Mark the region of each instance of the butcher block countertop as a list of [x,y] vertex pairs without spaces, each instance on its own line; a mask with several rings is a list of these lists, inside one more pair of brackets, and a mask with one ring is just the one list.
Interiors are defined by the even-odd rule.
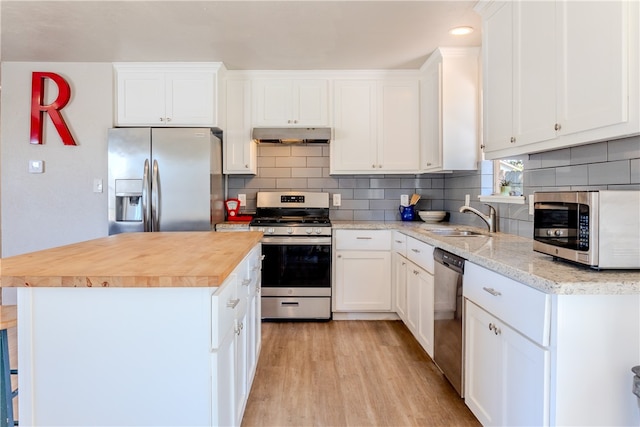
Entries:
[[2,259],[0,266],[1,287],[218,287],[250,251],[262,238],[261,232],[228,233],[203,232],[159,232],[155,233],[125,233]]

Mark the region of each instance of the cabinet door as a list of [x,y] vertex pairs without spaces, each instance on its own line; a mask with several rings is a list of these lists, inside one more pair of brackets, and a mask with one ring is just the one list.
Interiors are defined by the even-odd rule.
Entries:
[[421,118],[422,122],[421,135],[421,169],[425,171],[434,170],[439,170],[442,166],[442,154],[441,145],[442,137],[441,114],[441,90],[442,62],[441,60],[426,69],[420,81],[421,97]]
[[465,402],[478,419],[482,425],[502,425],[501,421],[502,379],[501,338],[493,332],[493,327],[496,323],[495,318],[468,300],[465,300],[465,384],[464,388]]
[[224,174],[257,174],[257,147],[251,136],[251,82],[247,80],[227,80],[226,85],[226,109],[227,125],[224,136]]
[[417,338],[429,356],[433,358],[434,352],[434,276],[422,269],[418,269],[418,273],[416,276],[418,282],[419,292],[419,312]]
[[235,425],[240,426],[241,424],[245,406],[248,396],[248,335],[249,337],[246,312],[243,317],[236,320],[235,325],[235,377],[235,384],[234,389],[235,395],[234,399],[235,407],[234,411],[235,417]]
[[336,255],[336,282],[334,287],[336,307],[336,311],[391,311],[391,261],[389,252],[375,251],[338,251]]
[[117,113],[116,124],[121,125],[163,125],[166,119],[165,104],[165,84],[164,73],[160,72],[121,72],[117,72]]
[[629,51],[633,26],[638,27],[637,16],[634,17],[635,22],[630,21],[629,16],[633,2],[618,1],[604,2],[575,2],[568,1],[558,3],[559,44],[558,59],[560,83],[559,112],[558,122],[561,127],[560,134],[569,134],[624,122],[628,120],[629,92]]
[[212,372],[214,372],[212,383],[212,425],[228,426],[237,425],[235,419],[236,404],[235,401],[235,368],[236,362],[235,347],[235,333],[231,327],[218,349],[212,353]]
[[555,53],[556,47],[555,2],[545,1],[541,2],[515,2],[510,6],[513,10],[513,51],[514,55],[513,72],[514,85],[513,98],[513,129],[516,145],[523,145],[555,138],[556,134],[554,126],[556,122],[556,80]]
[[262,126],[272,125],[277,126],[284,126],[292,124],[293,117],[292,104],[292,81],[287,79],[258,79],[253,82],[254,97],[254,113],[253,122],[255,125]]
[[165,74],[166,84],[166,124],[170,126],[182,125],[217,126],[215,105],[214,101],[217,97],[215,90],[215,72],[169,72]]
[[494,10],[483,20],[483,70],[484,92],[483,96],[484,134],[485,151],[489,152],[499,149],[511,147],[513,116],[513,26],[512,14],[513,2],[504,2],[493,5]]
[[386,172],[415,172],[419,170],[419,89],[417,80],[408,80],[404,81],[385,81],[381,83],[378,107],[378,144],[377,148],[378,168]]
[[405,322],[408,328],[413,333],[414,337],[418,334],[420,318],[420,282],[417,277],[419,268],[416,267],[414,263],[408,262],[406,276],[407,295],[406,318]]
[[295,80],[293,84],[293,115],[294,124],[308,126],[317,126],[328,125],[328,84],[327,80],[317,79],[306,79],[304,80]]
[[395,294],[395,310],[399,317],[407,324],[407,269],[408,261],[404,257],[397,253],[392,253],[393,271],[393,287]]
[[503,392],[501,425],[510,426],[542,426],[549,425],[550,419],[549,407],[550,403],[549,389],[550,375],[550,351],[538,346],[513,329],[505,325],[498,323],[498,332],[501,337],[502,382],[504,386]]
[[376,82],[372,80],[346,80],[334,82],[334,139],[330,146],[331,173],[370,172],[376,172],[378,168],[376,145],[377,137],[377,128],[376,117],[377,99]]

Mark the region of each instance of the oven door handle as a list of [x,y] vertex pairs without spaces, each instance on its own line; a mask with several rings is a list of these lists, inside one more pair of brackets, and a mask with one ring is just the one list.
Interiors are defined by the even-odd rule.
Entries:
[[260,242],[264,245],[327,245],[331,245],[331,237],[282,237],[280,236],[276,237],[264,236]]

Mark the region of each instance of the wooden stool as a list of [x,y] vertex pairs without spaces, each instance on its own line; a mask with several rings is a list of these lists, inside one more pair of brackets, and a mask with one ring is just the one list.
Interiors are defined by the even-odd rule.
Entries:
[[13,407],[13,400],[18,394],[18,389],[12,390],[11,379],[11,374],[17,374],[17,370],[11,370],[10,365],[7,329],[17,326],[17,305],[4,305],[0,307],[0,427],[7,427],[19,424],[14,420]]

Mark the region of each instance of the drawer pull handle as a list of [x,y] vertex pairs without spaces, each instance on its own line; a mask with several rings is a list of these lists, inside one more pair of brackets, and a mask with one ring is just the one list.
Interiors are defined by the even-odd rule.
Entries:
[[411,250],[415,253],[420,253],[421,251],[417,249],[413,249]]
[[403,241],[399,240],[395,240],[395,242],[401,244],[399,243],[403,243]]
[[299,302],[288,302],[284,301],[280,303],[282,304],[280,305],[285,306],[299,306]]
[[491,288],[483,287],[483,290],[489,293],[494,296],[501,296],[501,293],[493,288]]
[[370,240],[373,238],[371,237],[356,237],[356,239],[361,240]]
[[248,286],[251,282],[251,281],[250,277],[249,279],[245,279],[242,281],[242,285],[244,286]]
[[235,309],[238,304],[239,304],[240,300],[241,299],[232,299],[234,300],[229,300],[227,303],[227,307],[230,308]]

